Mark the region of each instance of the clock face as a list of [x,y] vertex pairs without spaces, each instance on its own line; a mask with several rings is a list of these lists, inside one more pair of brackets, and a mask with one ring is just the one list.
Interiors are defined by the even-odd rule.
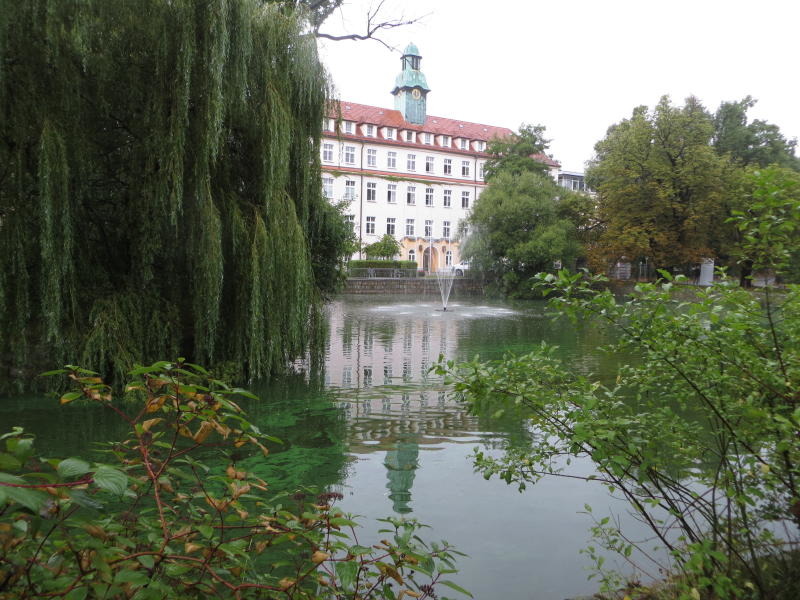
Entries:
[[418,100],[421,96],[420,90],[415,88],[412,92],[412,97],[416,100]]

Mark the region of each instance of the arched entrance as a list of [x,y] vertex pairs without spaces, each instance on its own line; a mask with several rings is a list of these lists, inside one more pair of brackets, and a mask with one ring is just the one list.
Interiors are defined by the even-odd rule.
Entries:
[[432,247],[425,247],[423,254],[423,270],[428,273],[432,273],[438,270],[439,262],[439,254],[436,248]]

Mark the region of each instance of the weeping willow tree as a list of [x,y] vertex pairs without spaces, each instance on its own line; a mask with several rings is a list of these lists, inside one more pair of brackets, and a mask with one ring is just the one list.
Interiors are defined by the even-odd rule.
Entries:
[[205,364],[236,363],[245,377],[258,378],[280,369],[307,347],[314,311],[336,278],[337,260],[346,251],[347,227],[320,194],[318,143],[328,88],[305,13],[256,0],[0,0],[0,378],[0,382],[53,364],[81,363],[107,373],[121,373],[135,362],[182,355]]

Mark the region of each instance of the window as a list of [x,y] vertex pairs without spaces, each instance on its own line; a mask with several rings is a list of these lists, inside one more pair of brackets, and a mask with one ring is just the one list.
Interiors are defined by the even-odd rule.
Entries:
[[392,204],[396,203],[397,195],[397,185],[389,183],[387,190],[387,202]]
[[443,206],[449,208],[451,205],[452,194],[452,190],[444,190],[443,195]]
[[432,134],[430,133],[425,133],[424,136],[424,143],[428,145],[431,145],[432,143]]
[[408,252],[408,260],[414,262],[412,261],[416,261],[416,254],[414,249],[410,249]]
[[387,161],[387,168],[395,169],[396,167],[396,157],[397,153],[393,151],[389,151],[391,152],[388,152]]
[[395,226],[396,218],[394,217],[388,217],[386,221],[386,234],[391,235],[395,235]]
[[416,159],[416,158],[415,154],[409,154],[407,158],[407,170],[410,171],[415,171]]
[[366,184],[366,200],[370,202],[375,202],[377,193],[377,185],[374,181]]
[[345,194],[344,199],[351,201],[355,199],[355,188],[356,182],[353,180],[346,180],[345,185]]
[[415,141],[414,140],[414,132],[409,130],[407,130],[406,133],[406,141],[411,142]]
[[470,198],[470,192],[468,191],[462,191],[461,200],[461,204],[463,209],[467,209],[469,208]]
[[377,163],[377,149],[367,149],[367,166],[372,167],[376,167]]
[[434,203],[434,192],[433,188],[429,187],[427,187],[425,193],[425,206],[432,207]]
[[485,150],[486,146],[486,142],[484,141],[477,141],[476,143],[478,151],[484,152],[483,151]]
[[446,239],[450,238],[450,221],[443,221],[442,224],[442,237]]
[[333,120],[329,118],[325,118],[324,120],[323,118],[323,129],[326,131],[332,131],[333,129]]
[[355,164],[355,146],[345,146],[344,156],[344,160],[346,164]]
[[366,234],[375,234],[375,229],[376,217],[374,216],[366,216]]
[[452,160],[450,159],[444,159],[444,164],[443,171],[445,175],[450,175],[452,172]]
[[450,147],[451,145],[451,140],[450,136],[442,136],[442,146],[445,147]]
[[484,180],[484,163],[479,163],[478,166],[478,178],[482,180],[483,178]]
[[395,139],[395,129],[393,128],[387,128],[386,131],[386,139],[393,140]]
[[414,205],[415,203],[416,194],[416,190],[415,186],[408,186],[407,191],[407,204],[410,205]]
[[452,266],[452,251],[448,250],[447,250],[445,254],[445,265],[448,266]]
[[367,137],[375,137],[375,130],[374,125],[369,124],[367,125],[366,126],[366,133]]
[[470,162],[468,161],[462,161],[461,172],[462,176],[465,177],[469,177],[470,175]]
[[323,193],[326,198],[333,198],[333,177],[323,177]]
[[406,219],[406,236],[414,236],[414,219]]
[[430,156],[429,156],[427,157],[426,158],[426,162],[425,169],[426,173],[433,173],[434,171],[434,157]]
[[424,233],[425,237],[432,237],[433,224],[433,220],[425,220]]
[[323,161],[329,162],[333,162],[333,149],[334,147],[332,143],[323,143]]
[[354,123],[351,121],[344,121],[344,132],[347,134],[353,134],[354,130]]
[[460,141],[460,148],[463,150],[467,150],[468,148],[468,143],[469,143],[467,139],[461,138]]
[[351,229],[355,230],[355,215],[351,214],[347,214],[349,215],[345,215],[345,221],[350,224]]

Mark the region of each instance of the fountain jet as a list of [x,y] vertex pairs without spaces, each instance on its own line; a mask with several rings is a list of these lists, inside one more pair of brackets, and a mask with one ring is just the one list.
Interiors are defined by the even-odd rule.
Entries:
[[450,267],[445,267],[436,271],[437,281],[439,287],[442,300],[443,311],[446,311],[450,293],[452,289],[454,277],[454,270]]

